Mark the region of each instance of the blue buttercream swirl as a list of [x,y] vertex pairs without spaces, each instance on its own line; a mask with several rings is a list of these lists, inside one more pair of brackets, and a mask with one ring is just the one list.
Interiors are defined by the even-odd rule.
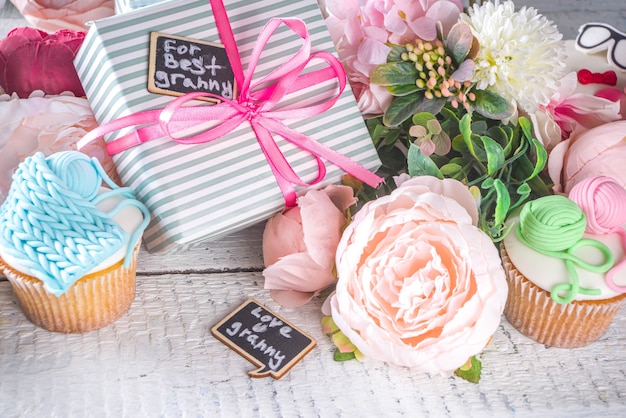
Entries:
[[[76,281],[128,243],[123,265],[129,266],[135,244],[149,222],[149,213],[146,207],[135,198],[130,188],[117,186],[106,174],[97,160],[75,151],[55,153],[46,158],[40,151],[20,164],[13,177],[13,181],[7,198],[0,208],[0,244],[6,253],[18,260],[25,267],[31,270],[32,275],[42,281],[46,290],[58,296],[66,292]],[[130,234],[111,218],[127,205],[136,206],[145,215],[142,223]],[[117,195],[123,199],[109,212],[100,211],[96,206],[102,200]],[[99,194],[103,180],[112,190]]]

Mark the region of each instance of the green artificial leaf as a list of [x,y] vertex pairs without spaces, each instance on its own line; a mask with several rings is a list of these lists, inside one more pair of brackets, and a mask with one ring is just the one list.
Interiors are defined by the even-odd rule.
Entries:
[[394,145],[397,141],[401,134],[401,131],[398,129],[387,129],[387,133],[384,138],[384,144],[388,146],[390,146]]
[[404,96],[424,89],[419,87],[414,83],[412,84],[407,84],[388,86],[387,89],[391,95],[396,96]]
[[396,62],[403,61],[402,57],[401,57],[403,53],[407,52],[406,48],[404,46],[392,44],[388,44],[388,45],[391,49],[387,57],[387,62]]
[[446,120],[454,121],[455,122],[457,126],[460,121],[460,119],[457,115],[454,110],[446,106],[446,107],[443,108],[441,112],[441,116]]
[[427,129],[430,134],[439,135],[442,131],[442,129],[440,124],[438,120],[436,119],[432,119],[428,121],[427,122]]
[[519,117],[518,122],[518,124],[521,128],[525,137],[529,139],[533,138],[532,129],[532,124],[528,118],[524,117]]
[[446,178],[450,178],[458,180],[462,182],[466,182],[467,178],[462,166],[454,163],[449,163],[444,165],[440,168],[441,174]]
[[399,61],[401,62],[391,62],[379,65],[374,68],[370,74],[370,79],[371,83],[383,86],[391,86],[413,84],[414,86],[419,73],[412,62]]
[[486,121],[482,120],[477,120],[479,121],[472,121],[471,125],[471,129],[472,133],[480,135],[484,135],[487,133],[488,129],[488,125]]
[[333,357],[335,361],[339,362],[348,361],[356,358],[355,352],[351,352],[343,353],[338,349],[336,349]]
[[487,174],[492,175],[497,171],[504,165],[504,153],[502,147],[495,141],[491,138],[486,136],[480,136],[483,143],[487,158]]
[[511,206],[509,210],[509,212],[514,209],[521,205],[530,195],[532,191],[531,186],[527,183],[525,182],[518,186],[516,190],[517,195],[519,196],[517,201],[513,204]]
[[473,91],[476,97],[475,101],[472,103],[476,111],[487,118],[500,120],[512,116],[515,110],[514,106],[508,101],[501,96],[489,90],[480,90],[476,89],[471,91]]
[[494,183],[494,179],[490,177],[487,177],[481,184],[481,188],[485,190],[492,188]]
[[443,179],[443,175],[437,166],[432,160],[431,158],[422,154],[418,146],[412,143],[409,145],[408,158],[408,171],[410,176],[428,175]]
[[440,113],[444,106],[447,102],[447,99],[443,97],[439,98],[435,97],[436,98],[425,100],[423,101],[420,108],[421,111],[428,112],[436,115]]
[[466,23],[459,22],[453,25],[448,34],[446,40],[446,50],[451,57],[456,67],[460,66],[470,53],[474,38],[470,26]]
[[419,91],[418,92],[403,96],[398,96],[393,98],[392,101],[383,118],[383,123],[389,127],[397,127],[417,112],[424,101],[424,96],[423,92]]
[[452,139],[452,149],[457,152],[465,155],[470,153],[468,148],[462,135],[460,133],[453,138]]
[[468,148],[469,152],[473,154],[473,147],[471,141],[471,136],[472,132],[471,127],[471,113],[467,113],[467,114],[463,116],[459,123],[460,134],[462,135],[462,138]]
[[396,174],[405,170],[406,157],[401,150],[396,147],[393,147],[382,150],[378,150],[379,157],[381,161],[383,168],[387,169],[391,173]]
[[382,118],[374,118],[372,119],[368,119],[365,121],[369,133],[375,146],[384,139],[389,130],[389,129],[382,124]]
[[542,143],[533,137],[531,140],[533,145],[535,149],[536,156],[536,162],[535,167],[531,175],[531,179],[532,178],[536,177],[544,168],[548,158],[547,152]]
[[522,183],[516,190],[516,193],[521,196],[526,196],[530,195],[531,191],[531,190],[530,186],[526,183]]
[[414,125],[422,126],[426,128],[427,126],[428,121],[435,119],[434,115],[428,112],[421,112],[416,114],[412,117],[412,121]]
[[480,379],[481,375],[482,367],[482,363],[478,360],[476,356],[472,356],[470,365],[469,369],[463,366],[459,368],[455,371],[455,375],[472,383],[478,383]]
[[494,215],[494,219],[495,225],[499,225],[503,224],[509,212],[511,200],[510,199],[510,195],[505,184],[499,179],[495,179],[493,185],[497,196],[496,201],[496,205]]

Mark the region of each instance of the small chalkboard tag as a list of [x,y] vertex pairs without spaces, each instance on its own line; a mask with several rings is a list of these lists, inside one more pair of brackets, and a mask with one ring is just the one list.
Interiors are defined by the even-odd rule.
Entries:
[[[211,42],[198,40],[151,31],[148,80],[148,92],[177,96],[192,92],[206,92],[222,96],[228,99],[234,99],[235,93],[234,74],[223,45]],[[219,100],[206,98],[206,100],[215,101]]]
[[275,313],[271,311],[253,299],[249,299],[212,328],[212,334],[218,339],[259,368],[248,373],[250,377],[266,377],[270,375],[278,380],[309,352],[315,347],[317,341]]

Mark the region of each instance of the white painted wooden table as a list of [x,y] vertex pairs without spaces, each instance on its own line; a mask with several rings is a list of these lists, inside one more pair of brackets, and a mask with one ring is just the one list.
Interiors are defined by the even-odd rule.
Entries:
[[[551,348],[533,342],[516,331],[504,319],[491,344],[480,357],[485,368],[479,386],[456,378],[433,377],[381,363],[333,362],[333,346],[319,328],[321,299],[297,310],[280,308],[263,289],[261,242],[262,224],[215,242],[206,243],[188,251],[163,255],[140,253],[136,299],[128,313],[110,327],[82,335],[55,334],[34,327],[21,313],[7,281],[0,281],[0,417],[67,417],[288,416],[395,416],[440,417],[529,416],[574,417],[626,416],[626,308],[619,313],[606,335],[589,347],[570,350]],[[247,373],[254,366],[211,336],[210,327],[250,296],[258,299],[314,336],[319,345],[281,380],[248,378]],[[579,25],[587,21],[604,21],[626,30],[626,7],[623,0],[516,1],[516,5],[534,5],[557,23],[567,38],[573,38]],[[0,12],[0,37],[13,27],[25,24],[9,2]]]

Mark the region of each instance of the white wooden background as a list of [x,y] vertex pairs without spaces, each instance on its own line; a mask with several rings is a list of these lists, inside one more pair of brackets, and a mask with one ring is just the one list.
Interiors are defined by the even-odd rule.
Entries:
[[[503,319],[491,345],[481,355],[484,367],[481,383],[477,385],[452,377],[429,376],[383,363],[333,362],[333,346],[319,329],[321,299],[299,309],[284,309],[274,303],[263,288],[261,244],[262,224],[220,240],[197,246],[187,251],[167,254],[140,253],[136,299],[128,313],[114,324],[98,331],[79,335],[54,334],[34,327],[21,313],[7,281],[0,281],[0,417],[82,417],[275,416],[294,417],[337,416],[496,417],[519,416],[582,417],[626,416],[626,308],[619,313],[606,335],[586,348],[568,350],[545,347],[521,335]],[[209,328],[247,298],[254,297],[317,338],[318,346],[281,380],[248,378],[247,373],[254,366],[212,337]],[[535,6],[558,25],[567,38],[573,38],[580,23],[602,20],[626,31],[626,6],[623,0],[585,1],[581,0],[519,1],[515,4]],[[0,36],[23,22],[9,1],[0,12]]]

